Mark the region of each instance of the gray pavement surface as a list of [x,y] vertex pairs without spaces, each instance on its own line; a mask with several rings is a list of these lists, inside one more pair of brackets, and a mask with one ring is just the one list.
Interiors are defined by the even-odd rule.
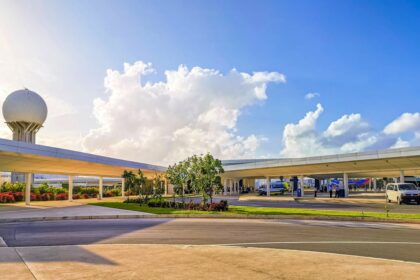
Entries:
[[42,208],[10,207],[6,210],[0,211],[0,220],[5,219],[16,219],[33,218],[56,217],[84,216],[96,216],[129,215],[133,215],[133,216],[141,214],[144,215],[154,215],[150,214],[141,212],[118,209],[88,205],[73,205],[75,206],[58,207]]
[[173,219],[152,218],[148,219],[98,220],[53,221],[0,224],[0,235],[9,247],[67,245],[94,244],[174,244],[207,245],[222,245],[248,247],[278,248],[336,253],[390,259],[408,261],[420,263],[420,225],[414,224],[367,223],[359,222],[325,221],[282,220],[246,220],[224,219]]
[[[330,198],[325,195],[322,195],[318,198],[323,198],[325,200],[322,201],[312,199],[313,197],[309,195],[306,195],[307,200],[293,201],[295,200],[281,200],[281,198],[287,198],[289,195],[279,196],[273,196],[279,198],[278,200],[262,200],[266,197],[260,197],[263,199],[254,199],[240,200],[238,196],[230,197],[231,196],[222,197],[224,196],[219,196],[214,199],[216,201],[225,200],[229,201],[229,205],[242,206],[267,207],[292,208],[308,209],[329,210],[354,211],[359,212],[363,211],[366,212],[385,212],[385,204],[383,196],[380,195],[368,198],[376,200],[374,202],[367,203],[362,201],[358,202],[344,198],[337,198],[339,199],[331,198],[330,202],[325,202],[326,198],[328,201]],[[388,206],[392,213],[420,213],[420,205],[414,204],[408,204],[398,205],[395,203],[389,203]],[[201,198],[190,198],[196,202],[201,201]],[[189,201],[189,198],[185,201]]]

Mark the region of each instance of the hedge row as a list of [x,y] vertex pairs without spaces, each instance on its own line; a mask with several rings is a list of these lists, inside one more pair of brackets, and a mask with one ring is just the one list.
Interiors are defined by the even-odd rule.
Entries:
[[160,201],[150,201],[146,204],[150,207],[170,208],[177,209],[191,210],[208,211],[228,211],[228,202],[225,200],[221,200],[220,202],[216,203],[214,203],[216,202],[203,204],[204,203],[195,203],[191,201],[187,203],[179,202],[167,201],[164,200]]

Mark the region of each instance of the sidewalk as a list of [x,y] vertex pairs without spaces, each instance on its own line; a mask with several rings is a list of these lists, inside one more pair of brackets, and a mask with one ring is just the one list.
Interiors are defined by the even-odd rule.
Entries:
[[[135,218],[140,216],[151,215],[155,215],[153,214],[105,207],[94,206],[85,204],[91,202],[99,200],[93,199],[95,200],[75,201],[71,202],[65,201],[53,201],[33,202],[30,206],[26,206],[22,203],[18,204],[4,205],[0,206],[0,223],[19,221],[51,220],[62,219],[73,219],[77,217],[79,219],[107,218],[126,217],[131,217]],[[106,201],[114,201],[112,200],[103,200]]]
[[[276,249],[215,246],[165,245],[101,245],[35,247],[0,248],[0,271],[2,280],[36,279],[41,280],[57,279],[58,275],[61,280],[80,279],[208,279],[378,279],[382,280],[415,277],[420,269],[420,264],[407,262],[325,253]],[[331,260],[341,265],[331,265]]]

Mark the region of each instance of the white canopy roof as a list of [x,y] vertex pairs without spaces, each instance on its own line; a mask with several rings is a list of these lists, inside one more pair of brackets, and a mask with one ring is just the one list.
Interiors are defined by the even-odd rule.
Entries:
[[329,178],[342,177],[344,173],[348,173],[350,177],[400,177],[400,170],[404,170],[405,176],[411,176],[420,175],[420,147],[411,147],[409,148],[390,149],[368,152],[341,154],[315,157],[295,158],[277,159],[233,160],[223,161],[225,172],[224,176],[228,178],[240,178],[244,177],[263,178],[267,176],[275,177],[284,176],[297,176],[301,175],[309,177],[320,178]]
[[90,176],[117,177],[121,177],[124,170],[131,170],[135,171],[141,169],[146,175],[151,176],[165,172],[166,168],[161,166],[124,160],[85,153],[64,149],[3,139],[0,139],[0,171],[39,173]]

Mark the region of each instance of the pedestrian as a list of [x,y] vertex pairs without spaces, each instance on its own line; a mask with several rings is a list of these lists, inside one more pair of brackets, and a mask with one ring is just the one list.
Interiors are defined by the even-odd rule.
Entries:
[[328,184],[327,189],[329,193],[331,199],[332,198],[332,194],[333,192],[332,187],[333,186],[329,185]]

